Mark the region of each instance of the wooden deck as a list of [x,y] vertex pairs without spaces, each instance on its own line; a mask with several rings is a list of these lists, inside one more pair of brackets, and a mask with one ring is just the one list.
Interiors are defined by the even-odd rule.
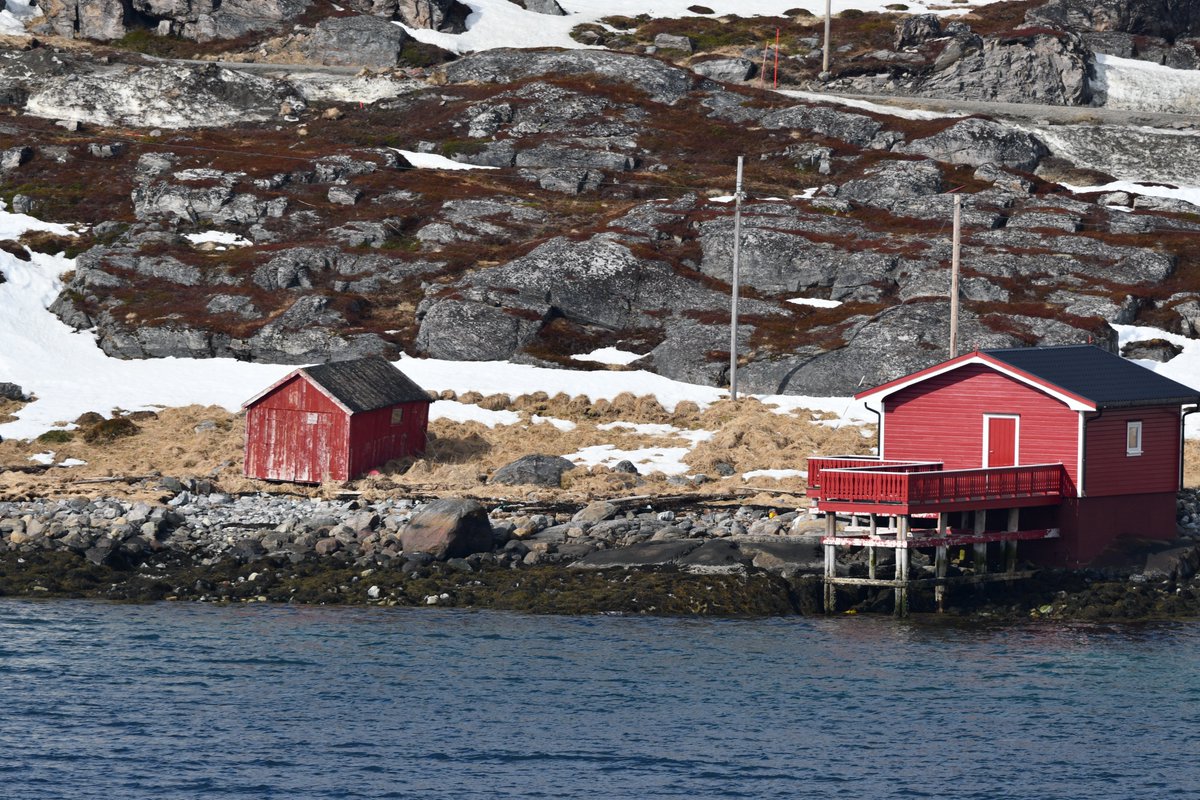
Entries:
[[944,471],[940,462],[882,462],[877,459],[834,457],[809,459],[809,492],[819,510],[833,512],[903,515],[918,513],[943,513],[1059,504],[1064,497],[1073,496],[1073,488],[1062,463]]

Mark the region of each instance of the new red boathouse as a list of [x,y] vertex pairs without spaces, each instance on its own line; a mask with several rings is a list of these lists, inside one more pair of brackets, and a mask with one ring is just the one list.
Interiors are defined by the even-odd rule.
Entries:
[[345,481],[393,459],[425,452],[430,396],[388,361],[380,357],[369,357],[299,368],[243,404],[247,412],[244,472],[249,477],[270,480],[316,483],[325,480]]
[[860,393],[857,398],[876,405],[880,418],[879,457],[815,457],[809,460],[810,493],[821,511],[867,517],[873,536],[880,516],[893,520],[903,539],[934,518],[939,539],[908,546],[943,546],[975,545],[986,572],[987,542],[1004,542],[1013,569],[1016,540],[1030,541],[1025,553],[1038,563],[1076,567],[1095,562],[1122,536],[1167,540],[1176,536],[1176,493],[1182,482],[1182,420],[1200,407],[1200,392],[1092,345],[975,351]]

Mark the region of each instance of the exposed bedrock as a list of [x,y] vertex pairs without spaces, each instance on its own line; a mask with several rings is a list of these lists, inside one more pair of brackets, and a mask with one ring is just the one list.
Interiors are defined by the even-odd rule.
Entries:
[[[316,4],[311,0],[44,0],[45,25],[56,34],[67,37],[106,41],[121,39],[132,31],[149,30],[159,35],[176,36],[201,42],[237,39],[248,35],[281,29],[285,23],[292,23]],[[363,14],[399,21],[413,28],[423,28],[451,33],[462,33],[471,8],[455,0],[349,0],[344,5]],[[378,32],[359,28],[360,32],[376,36]]]
[[828,85],[835,91],[906,95],[964,100],[1063,105],[1087,105],[1091,99],[1091,51],[1081,37],[1072,33],[1057,34],[1031,33],[1000,38],[978,36],[963,26],[963,30],[948,38],[931,64],[914,68],[900,67],[884,73],[838,78]]

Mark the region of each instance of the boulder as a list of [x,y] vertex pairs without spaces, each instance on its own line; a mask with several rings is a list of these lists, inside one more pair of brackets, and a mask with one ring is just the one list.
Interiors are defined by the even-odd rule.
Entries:
[[473,361],[492,361],[508,359],[533,340],[542,327],[548,308],[530,315],[519,309],[507,309],[491,303],[453,297],[436,300],[424,311],[416,340],[416,347],[433,358]]
[[894,150],[905,154],[926,156],[944,162],[978,167],[989,164],[1031,173],[1043,157],[1049,155],[1049,148],[1034,135],[988,120],[971,118],[961,121],[934,135],[896,146]]
[[894,49],[898,51],[910,47],[915,47],[930,39],[939,38],[942,34],[942,29],[939,17],[934,14],[920,14],[904,17],[898,22],[895,29]]
[[562,8],[555,0],[508,0],[511,2],[529,11],[542,14],[560,16],[565,16],[566,12]]
[[488,480],[492,484],[515,485],[531,485],[553,487],[561,486],[562,477],[565,472],[575,469],[576,465],[565,458],[538,454],[524,456],[497,469]]
[[126,0],[45,0],[41,4],[48,21],[56,34],[69,38],[81,38],[108,41],[119,39],[126,34]]
[[319,22],[305,45],[304,51],[307,57],[320,64],[382,68],[394,67],[401,62],[401,53],[410,38],[404,29],[378,16],[363,15],[351,17],[330,17]]
[[1162,0],[1052,0],[1026,12],[1026,22],[1031,26],[1047,26],[1069,31],[1116,32],[1169,39],[1200,33],[1200,5],[1194,2],[1166,2]]
[[658,33],[654,40],[654,47],[660,50],[676,50],[688,53],[693,52],[693,44],[689,36],[666,33]]
[[15,383],[5,382],[0,382],[0,399],[5,399],[20,402],[24,402],[30,398],[21,387]]
[[490,552],[493,545],[492,527],[485,508],[476,501],[461,499],[443,499],[432,502],[416,513],[399,533],[404,551],[430,554],[439,559],[462,558],[475,553]]
[[615,505],[606,501],[596,501],[591,503],[579,511],[572,517],[572,521],[578,523],[596,523],[613,518],[618,512],[618,507]]
[[18,168],[30,160],[33,155],[33,149],[28,146],[16,146],[0,151],[0,170],[9,171]]
[[691,70],[703,76],[717,81],[737,83],[746,81],[753,77],[756,71],[754,63],[747,58],[719,58],[698,62],[691,64]]
[[1126,358],[1148,360],[1159,362],[1167,362],[1182,352],[1183,348],[1166,340],[1160,339],[1130,342],[1121,349],[1121,355]]

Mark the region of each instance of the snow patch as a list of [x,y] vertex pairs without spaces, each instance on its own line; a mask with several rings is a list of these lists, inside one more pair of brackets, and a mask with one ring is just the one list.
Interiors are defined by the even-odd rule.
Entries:
[[251,241],[231,232],[213,230],[200,233],[188,234],[183,235],[193,245],[210,243],[225,246],[242,247],[252,245]]
[[471,422],[477,422],[489,428],[493,428],[499,425],[512,425],[521,421],[520,415],[514,411],[485,409],[475,404],[466,404],[448,400],[439,400],[431,404],[429,420],[447,420],[460,423]]
[[414,168],[423,169],[468,170],[487,170],[498,169],[497,167],[472,165],[458,162],[437,154],[417,152],[392,148],[403,156]]
[[29,21],[42,15],[41,9],[33,5],[32,0],[5,0],[4,9],[0,14],[0,34],[14,36],[28,35],[25,25]]
[[578,354],[570,356],[572,360],[602,363],[612,365],[627,365],[643,357],[643,354],[639,354],[613,347],[604,347],[587,354]]
[[577,464],[590,467],[600,465],[611,467],[624,460],[632,462],[642,474],[655,472],[667,475],[681,475],[687,473],[689,468],[682,460],[690,451],[691,447],[661,448],[644,448],[628,450],[621,450],[612,445],[599,445],[583,448],[574,453],[563,457]]
[[822,308],[834,308],[843,304],[843,302],[834,300],[817,298],[792,298],[785,301],[792,304]]
[[1168,186],[1129,181],[1115,181],[1103,185],[1093,186],[1078,186],[1067,184],[1061,184],[1070,191],[1077,194],[1099,192],[1113,192],[1120,191],[1143,196],[1164,198],[1184,201],[1200,207],[1200,187],[1192,186]]
[[575,430],[577,427],[576,423],[566,420],[550,417],[545,417],[535,414],[530,416],[532,424],[548,424],[563,432],[569,432]]
[[795,90],[776,90],[782,95],[811,102],[835,104],[883,115],[912,120],[928,120],[954,118],[960,118],[967,115],[961,113],[932,111],[928,110],[903,108],[864,100],[820,93]]
[[1092,84],[1094,93],[1100,104],[1107,108],[1164,113],[1200,114],[1200,71],[1175,69],[1150,62],[1097,53],[1095,65],[1096,77]]
[[746,472],[742,476],[744,480],[749,480],[755,478],[769,478],[778,480],[796,477],[807,477],[807,471],[796,469],[760,469]]

